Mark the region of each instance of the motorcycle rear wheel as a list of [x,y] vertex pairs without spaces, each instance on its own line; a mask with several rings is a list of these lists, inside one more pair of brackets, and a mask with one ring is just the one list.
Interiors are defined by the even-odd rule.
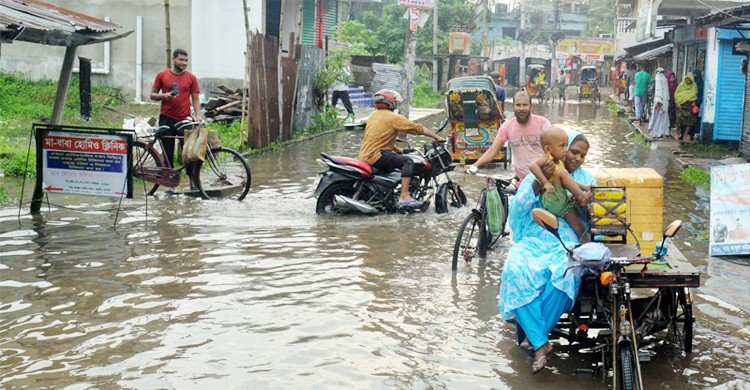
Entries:
[[318,198],[316,205],[316,213],[320,215],[336,213],[337,211],[334,206],[333,201],[335,195],[340,195],[348,197],[353,197],[355,190],[352,182],[342,181],[344,182],[337,182],[324,189]]

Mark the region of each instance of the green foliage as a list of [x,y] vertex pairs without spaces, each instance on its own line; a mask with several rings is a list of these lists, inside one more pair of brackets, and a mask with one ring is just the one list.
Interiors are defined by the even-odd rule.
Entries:
[[240,121],[235,121],[231,123],[212,123],[208,125],[208,127],[219,132],[222,146],[239,151],[246,149],[246,146],[240,144],[240,135],[243,131],[240,126],[241,125]]
[[333,106],[327,103],[326,103],[323,111],[317,115],[312,117],[312,125],[308,128],[301,132],[295,133],[294,138],[297,138],[312,135],[324,132],[330,130],[342,127],[344,122],[338,115],[338,110]]
[[315,79],[315,87],[320,91],[325,91],[331,88],[336,83],[342,81],[349,83],[350,81],[350,76],[346,74],[346,69],[351,58],[351,55],[348,49],[336,49],[328,51],[324,61],[324,68],[317,73]]
[[697,233],[697,237],[696,237],[699,241],[703,243],[708,244],[710,239],[710,232],[707,230],[699,230]]
[[605,103],[607,106],[610,112],[617,113],[620,111],[619,105],[613,100],[608,97],[607,97],[605,101]]
[[27,177],[36,177],[36,157],[33,149],[29,155],[28,172],[26,170],[27,148],[12,146],[8,143],[0,139],[0,170],[2,170],[6,176],[12,176],[23,177],[25,172]]
[[435,108],[442,103],[444,96],[434,91],[431,84],[431,74],[430,69],[425,65],[416,68],[413,85],[412,107]]
[[694,143],[688,143],[681,146],[683,150],[687,151],[697,157],[708,158],[721,158],[727,156],[732,155],[736,156],[736,151],[730,151],[725,145],[721,144],[712,143],[708,144]]
[[371,55],[370,49],[375,47],[378,43],[375,37],[369,29],[362,23],[356,20],[353,20],[340,23],[341,34],[338,39],[343,42],[351,43],[353,49],[350,55]]
[[4,187],[0,187],[0,205],[4,205],[10,203],[10,199]]
[[680,177],[686,182],[693,185],[698,185],[703,187],[708,190],[710,189],[710,174],[701,169],[691,166],[682,171]]
[[599,34],[612,34],[614,31],[614,22],[616,15],[616,0],[590,0],[586,16],[587,23],[586,28],[583,32],[584,36],[593,37],[598,37]]
[[[32,123],[46,121],[51,117],[53,105],[55,100],[57,85],[56,81],[45,80],[39,81],[32,81],[10,74],[0,72],[0,123],[3,127],[3,135],[10,138],[27,136]],[[123,101],[119,88],[104,86],[93,86],[92,91],[92,115],[96,116],[106,105],[120,105]],[[71,80],[63,115],[64,123],[81,124],[87,123],[79,120],[80,101],[78,87],[78,77],[74,75]],[[94,122],[90,125],[104,125]]]

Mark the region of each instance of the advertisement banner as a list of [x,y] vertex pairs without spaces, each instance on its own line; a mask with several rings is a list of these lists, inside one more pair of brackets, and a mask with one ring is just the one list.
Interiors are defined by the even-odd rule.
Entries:
[[398,2],[400,5],[412,8],[425,9],[434,9],[434,0],[399,0]]
[[414,32],[416,32],[417,31],[419,26],[420,12],[418,8],[411,8],[409,9],[410,15],[410,30]]
[[715,166],[711,168],[710,221],[710,237],[709,254],[713,256],[750,254],[750,164],[735,164],[737,165]]
[[118,133],[88,132],[76,129],[67,129],[63,131],[47,131],[41,139],[41,161],[42,188],[43,192],[100,196],[125,196],[129,177],[129,145],[132,145],[132,133]]
[[663,0],[649,0],[644,2],[643,2],[639,10],[639,15],[637,21],[635,34],[636,36],[636,41],[641,42],[655,37],[657,10],[662,1]]

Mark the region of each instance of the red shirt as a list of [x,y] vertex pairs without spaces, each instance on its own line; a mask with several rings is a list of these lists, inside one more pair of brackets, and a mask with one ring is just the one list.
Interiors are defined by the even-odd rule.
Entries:
[[200,93],[199,85],[196,77],[191,73],[186,71],[179,75],[173,73],[168,67],[158,73],[153,84],[152,89],[164,93],[168,93],[174,89],[177,93],[173,101],[169,102],[162,100],[160,113],[174,119],[180,120],[184,119],[190,115],[191,99],[191,94],[196,93]]

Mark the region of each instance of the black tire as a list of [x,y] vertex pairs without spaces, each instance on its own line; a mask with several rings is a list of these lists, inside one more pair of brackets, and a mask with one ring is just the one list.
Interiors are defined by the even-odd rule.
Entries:
[[450,207],[459,208],[464,206],[467,202],[467,199],[465,194],[458,183],[441,183],[435,197],[435,209],[437,213],[447,213]]
[[193,174],[196,186],[204,199],[216,199],[227,198],[242,201],[248,193],[251,185],[252,179],[250,167],[247,161],[239,152],[226,148],[207,150],[205,160],[194,167]]
[[620,382],[622,390],[631,390],[635,388],[635,376],[634,367],[630,345],[625,346],[621,346],[619,349],[620,365]]
[[681,319],[683,324],[681,338],[681,344],[683,351],[687,354],[692,353],[693,335],[693,323],[692,302],[688,301],[686,290],[682,290],[678,293],[680,305],[682,309]]
[[355,190],[353,183],[348,181],[343,181],[334,183],[323,190],[318,198],[316,205],[316,213],[320,215],[325,214],[335,213],[336,211],[333,206],[333,200],[335,195],[342,195],[348,197],[353,197]]
[[146,196],[152,196],[158,190],[159,185],[142,179],[143,176],[141,168],[148,169],[153,169],[152,172],[155,173],[159,172],[154,168],[162,169],[163,167],[161,160],[154,149],[148,148],[147,144],[141,142],[137,142],[133,144],[132,158],[133,164],[133,176],[135,179],[133,182],[133,195],[135,199],[137,194],[143,194]]
[[486,249],[482,250],[485,239],[483,239],[485,230],[484,223],[481,217],[477,211],[472,211],[472,213],[465,218],[459,228],[454,247],[452,262],[452,270],[456,272],[458,264],[458,259],[461,258],[467,262],[472,260],[477,255],[483,258],[486,253]]

